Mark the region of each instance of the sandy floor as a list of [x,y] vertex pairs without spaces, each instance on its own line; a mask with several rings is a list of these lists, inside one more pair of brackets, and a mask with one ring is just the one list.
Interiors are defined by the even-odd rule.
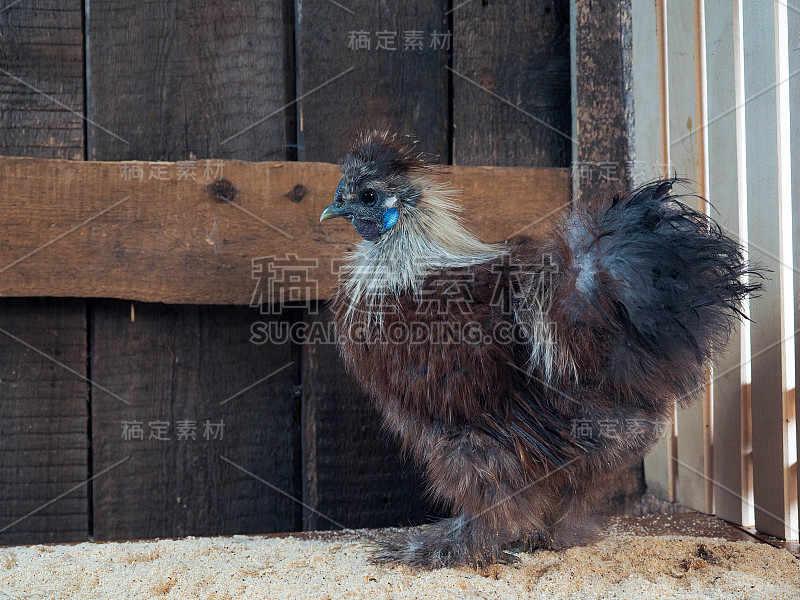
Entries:
[[461,598],[617,598],[646,599],[729,598],[800,599],[800,562],[788,552],[763,544],[727,541],[719,538],[613,535],[592,546],[560,552],[543,551],[520,555],[521,561],[517,566],[495,566],[485,569],[447,569],[431,572],[415,572],[403,567],[381,567],[368,564],[368,539],[364,532],[347,532],[312,540],[242,536],[159,541],[0,548],[0,599],[45,598],[172,598],[189,599],[368,598],[372,599]]

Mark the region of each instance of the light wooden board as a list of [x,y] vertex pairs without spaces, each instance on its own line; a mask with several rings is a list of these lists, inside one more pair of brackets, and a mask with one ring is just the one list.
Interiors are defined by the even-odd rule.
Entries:
[[[794,317],[794,330],[800,327],[800,168],[800,13],[796,10],[787,11],[788,25],[789,65],[790,121],[790,134],[792,185],[791,191],[792,197],[791,201],[793,225],[792,237],[793,243]],[[797,415],[800,415],[800,396],[796,391],[796,385],[797,375],[800,370],[800,335],[795,335],[795,392],[795,413],[796,447],[800,449],[800,429],[797,425]],[[800,478],[798,478],[798,497],[800,497]]]
[[[746,214],[746,186],[744,132],[744,98],[741,35],[741,17],[736,3],[720,0],[706,1],[706,52],[707,68],[709,167],[708,198],[715,209],[713,214],[728,234],[746,244],[747,237]],[[749,357],[749,323],[736,322],[728,345],[715,358],[712,389],[714,440],[713,470],[715,514],[728,521],[741,525],[752,525],[752,477],[749,430],[750,415],[748,402],[750,372]]]
[[[318,284],[309,299],[328,297],[336,283],[334,264],[360,239],[345,219],[319,223],[319,215],[332,198],[340,174],[336,165],[315,163],[248,163],[236,161],[210,161],[210,177],[205,176],[206,161],[197,161],[195,179],[182,175],[187,167],[178,163],[155,163],[118,163],[0,158],[0,177],[6,190],[0,200],[0,296],[52,296],[107,297],[171,303],[249,304],[254,294],[253,260],[261,257],[294,255],[318,262],[313,274]],[[566,169],[454,168],[447,178],[454,187],[463,189],[464,214],[475,232],[486,240],[503,240],[520,231],[533,232],[532,225],[570,201],[568,177]],[[206,189],[215,173],[220,174],[239,190],[233,203],[212,197]],[[289,198],[299,185],[305,190],[299,203]],[[143,180],[129,178],[136,168],[142,169]],[[262,300],[269,303],[269,285]]]
[[797,536],[790,506],[790,464],[787,415],[788,397],[787,331],[786,312],[791,307],[786,278],[791,276],[785,265],[791,261],[784,245],[787,230],[782,208],[789,201],[785,177],[790,165],[785,162],[787,140],[778,130],[789,128],[782,118],[780,71],[776,54],[778,50],[777,11],[786,11],[786,6],[766,2],[759,5],[745,3],[743,15],[744,68],[747,95],[746,114],[746,133],[749,249],[752,257],[771,270],[770,279],[763,292],[751,301],[752,329],[752,407],[755,522],[759,531],[779,537]]
[[[655,177],[665,176],[669,159],[668,133],[666,129],[667,100],[666,85],[663,2],[641,2],[632,4],[632,46],[634,113],[634,162],[632,175],[634,185],[640,185]],[[645,475],[648,489],[659,498],[675,502],[673,447],[675,442],[672,423],[645,458]]]
[[[701,24],[697,12],[696,2],[667,2],[667,47],[670,159],[670,167],[677,176],[690,179],[696,194],[705,195],[705,174],[704,133],[702,129],[703,109],[702,89],[697,76],[701,68],[696,40],[700,33]],[[713,508],[708,477],[714,476],[710,471],[710,444],[707,439],[710,431],[710,398],[708,390],[699,393],[691,406],[677,410],[677,434],[676,498],[681,504],[700,511],[711,512]],[[704,203],[697,208],[706,211]]]

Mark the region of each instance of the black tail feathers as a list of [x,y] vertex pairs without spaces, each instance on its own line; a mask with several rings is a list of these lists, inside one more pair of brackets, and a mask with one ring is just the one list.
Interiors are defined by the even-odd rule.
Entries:
[[[620,343],[610,350],[609,375],[619,384],[649,376],[652,370],[672,367],[686,375],[682,392],[697,386],[702,378],[702,368],[713,350],[727,341],[733,321],[743,316],[742,305],[745,299],[761,289],[764,272],[746,261],[743,248],[710,216],[685,204],[682,196],[673,193],[673,186],[680,180],[668,179],[645,184],[626,196],[580,206],[566,222],[563,233],[572,253],[576,285],[583,306],[597,312],[600,320],[615,324]],[[694,363],[697,368],[686,370],[687,363]]]

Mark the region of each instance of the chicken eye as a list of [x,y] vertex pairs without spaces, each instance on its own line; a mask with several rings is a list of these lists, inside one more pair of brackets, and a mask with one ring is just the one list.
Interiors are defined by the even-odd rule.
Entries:
[[375,191],[371,189],[365,189],[360,194],[360,199],[365,205],[370,206],[374,205],[377,199]]

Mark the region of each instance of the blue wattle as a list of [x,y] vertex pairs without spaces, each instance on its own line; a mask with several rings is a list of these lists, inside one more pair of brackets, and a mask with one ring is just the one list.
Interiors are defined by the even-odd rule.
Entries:
[[383,218],[383,226],[384,232],[394,226],[397,222],[399,217],[399,211],[395,208],[390,208],[384,213]]

